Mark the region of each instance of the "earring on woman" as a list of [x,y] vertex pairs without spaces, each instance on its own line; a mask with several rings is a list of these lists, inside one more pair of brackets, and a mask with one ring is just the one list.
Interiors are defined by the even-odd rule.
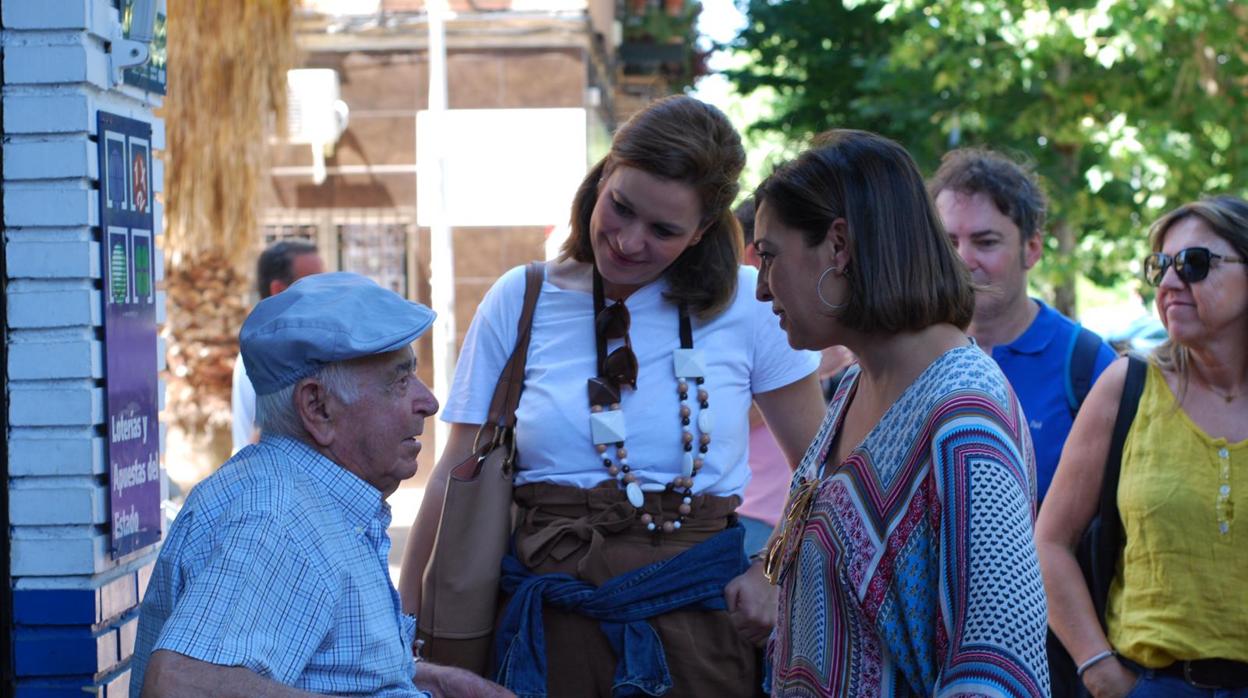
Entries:
[[817,283],[816,290],[819,299],[830,313],[836,313],[842,311],[847,307],[848,303],[830,303],[824,296],[822,290],[822,284],[829,273],[841,274],[841,269],[833,264],[823,271]]

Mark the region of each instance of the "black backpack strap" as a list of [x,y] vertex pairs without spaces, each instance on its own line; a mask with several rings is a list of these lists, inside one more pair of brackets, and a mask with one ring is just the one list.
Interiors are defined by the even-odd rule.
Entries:
[[1102,526],[1100,539],[1097,543],[1097,556],[1092,583],[1093,600],[1100,617],[1104,619],[1109,586],[1115,572],[1118,556],[1125,542],[1121,518],[1117,506],[1117,496],[1121,470],[1122,453],[1128,433],[1136,415],[1146,379],[1148,362],[1134,355],[1128,355],[1127,373],[1108,452],[1102,482],[1099,511]]
[[1085,327],[1080,326],[1073,340],[1067,363],[1067,372],[1068,404],[1073,418],[1082,405],[1094,382],[1094,371],[1097,357],[1103,342],[1099,336]]

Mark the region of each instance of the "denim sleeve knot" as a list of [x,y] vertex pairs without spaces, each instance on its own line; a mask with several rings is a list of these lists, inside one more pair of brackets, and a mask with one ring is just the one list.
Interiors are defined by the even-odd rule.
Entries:
[[673,686],[661,640],[647,619],[676,610],[725,610],[724,588],[729,581],[745,571],[749,564],[743,549],[744,530],[738,524],[673,557],[610,579],[598,588],[565,574],[534,575],[512,554],[503,558],[501,588],[512,595],[496,633],[495,650],[499,663],[495,679],[521,698],[545,698],[547,669],[542,611],[544,603],[597,620],[618,659],[613,680],[613,697],[661,696]]

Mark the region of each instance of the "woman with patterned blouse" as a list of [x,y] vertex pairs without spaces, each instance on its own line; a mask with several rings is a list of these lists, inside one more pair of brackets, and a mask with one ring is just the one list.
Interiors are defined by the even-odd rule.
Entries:
[[841,382],[817,436],[794,475],[782,529],[769,548],[767,574],[780,588],[779,618],[770,645],[773,696],[1048,696],[1049,685],[1044,648],[1046,607],[1032,534],[1035,508],[1034,456],[1021,406],[996,364],[964,334],[974,305],[971,280],[943,232],[912,159],[898,144],[873,134],[844,130],[822,133],[809,151],[777,169],[756,191],[758,206],[755,246],[763,262],[756,294],[771,305],[794,348],[817,349],[843,343],[860,359]]

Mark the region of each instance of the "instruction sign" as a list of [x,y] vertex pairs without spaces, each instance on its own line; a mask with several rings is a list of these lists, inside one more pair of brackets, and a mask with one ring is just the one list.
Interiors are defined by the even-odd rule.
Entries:
[[97,120],[101,179],[100,210],[102,277],[104,281],[104,339],[107,428],[107,453],[109,468],[111,552],[116,558],[157,542],[161,537],[160,434],[158,415],[157,341],[151,173],[151,124],[100,111]]

